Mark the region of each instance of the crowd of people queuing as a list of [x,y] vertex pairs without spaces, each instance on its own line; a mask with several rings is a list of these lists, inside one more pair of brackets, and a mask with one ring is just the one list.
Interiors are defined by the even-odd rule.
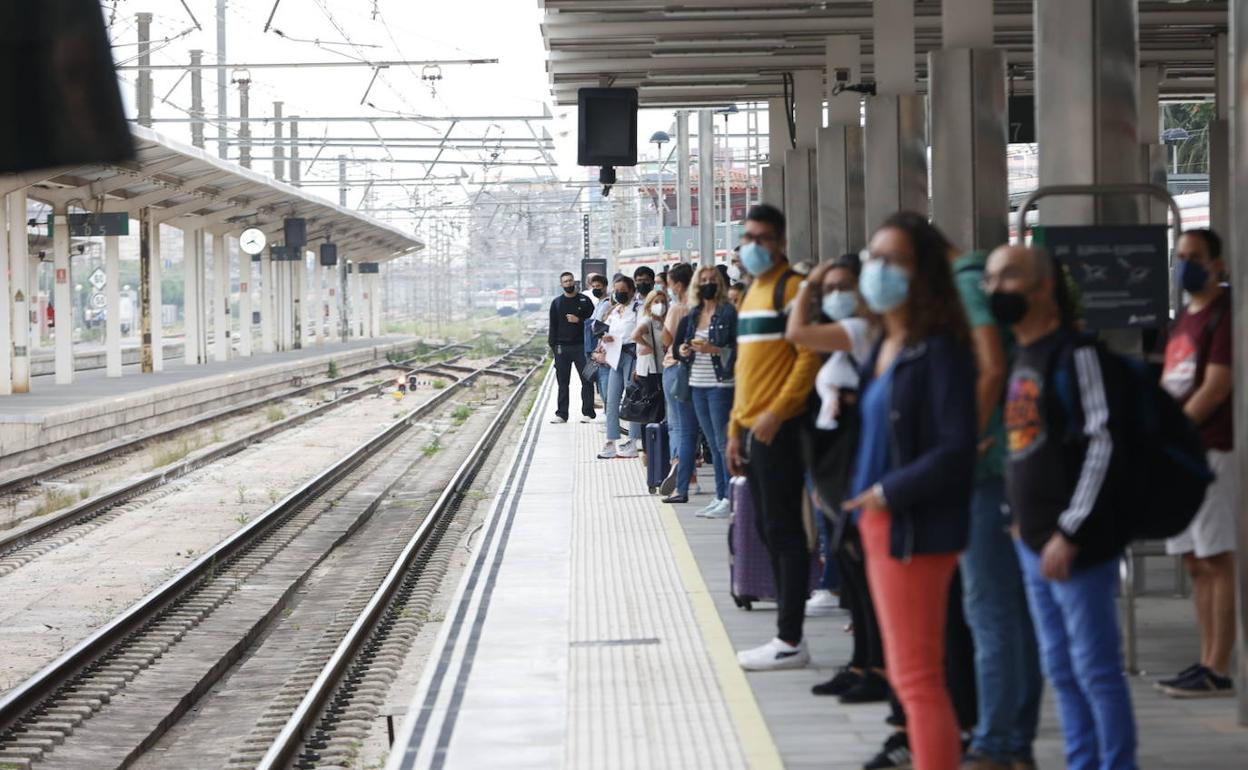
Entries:
[[[1056,697],[1068,767],[1077,770],[1136,768],[1136,731],[1115,606],[1123,548],[1124,426],[1130,385],[1105,349],[1083,330],[1063,266],[1040,248],[1005,245],[989,253],[962,252],[923,216],[902,211],[881,224],[862,253],[828,257],[806,272],[788,263],[783,212],[762,204],[748,211],[741,244],[726,267],[676,265],[657,275],[647,266],[627,275],[589,277],[589,297],[579,293],[571,272],[551,308],[551,338],[560,390],[555,422],[567,421],[569,373],[584,374],[582,419],[596,421],[594,389],[605,408],[606,440],[597,458],[637,457],[644,425],[620,426],[620,401],[628,384],[650,379],[661,392],[669,444],[671,471],[658,488],[664,503],[687,504],[702,484],[715,494],[696,516],[727,519],[732,478],[744,478],[774,575],[778,612],[775,638],[737,655],[742,668],[758,671],[803,667],[811,662],[803,627],[808,616],[848,611],[852,658],[813,693],[851,704],[889,701],[891,732],[865,768],[1020,770],[1036,767],[1033,754],[1045,678]],[[1166,542],[1167,553],[1181,555],[1191,576],[1200,637],[1199,660],[1156,686],[1179,698],[1231,695],[1229,668],[1235,637],[1234,555],[1238,510],[1231,463],[1231,313],[1220,240],[1211,230],[1186,231],[1176,244],[1176,276],[1187,301],[1159,342],[1161,385],[1196,427],[1216,477],[1188,530]],[[807,516],[814,519],[823,570],[813,587]]]

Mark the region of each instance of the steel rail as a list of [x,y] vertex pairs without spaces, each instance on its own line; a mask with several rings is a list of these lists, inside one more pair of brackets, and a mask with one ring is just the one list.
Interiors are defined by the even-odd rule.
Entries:
[[[226,569],[233,560],[264,536],[274,531],[306,505],[331,488],[359,466],[405,432],[419,419],[448,401],[458,388],[451,387],[440,392],[373,436],[341,459],[289,493],[261,515],[207,551],[186,568],[68,650],[0,699],[0,735],[11,733],[26,718],[94,663],[105,657],[111,649],[155,620],[185,594]],[[461,386],[481,376],[480,372],[463,377],[456,385]]]
[[425,548],[442,517],[454,510],[454,505],[467,491],[491,450],[493,444],[514,412],[534,375],[542,366],[538,363],[519,379],[517,386],[436,501],[427,516],[409,540],[381,583],[322,669],[312,686],[296,708],[258,766],[256,770],[272,770],[289,765],[302,743],[304,731],[312,726],[321,716],[321,712],[384,615],[419,553]]

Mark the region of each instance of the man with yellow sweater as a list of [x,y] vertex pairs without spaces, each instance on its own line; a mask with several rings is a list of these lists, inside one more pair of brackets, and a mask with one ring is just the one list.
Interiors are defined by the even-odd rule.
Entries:
[[729,425],[727,451],[730,473],[746,476],[758,520],[759,533],[769,552],[777,589],[778,629],[776,638],[760,647],[738,653],[739,662],[746,670],[771,670],[804,667],[811,660],[803,634],[805,604],[809,591],[810,561],[802,515],[804,470],[799,449],[800,417],[804,412],[821,361],[815,353],[785,341],[786,308],[798,292],[801,277],[792,270],[785,254],[785,216],[777,208],[761,203],[748,212],[740,253],[742,267],[755,277],[738,310],[736,387]]

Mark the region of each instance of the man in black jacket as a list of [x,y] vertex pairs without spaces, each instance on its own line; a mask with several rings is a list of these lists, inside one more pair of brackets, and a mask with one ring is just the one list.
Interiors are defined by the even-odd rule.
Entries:
[[1016,543],[1045,673],[1056,693],[1068,768],[1135,768],[1136,734],[1130,692],[1124,673],[1117,614],[1118,558],[1124,545],[1115,491],[1124,483],[1120,425],[1126,393],[1112,366],[1107,368],[1099,349],[1075,331],[1061,266],[1043,252],[1018,246],[1000,248],[991,255],[984,275],[992,314],[1003,324],[1011,326],[1019,346],[1008,382],[1005,409],[1007,444],[1006,493],[1019,533]]
[[[557,408],[553,423],[566,423],[568,418],[570,370],[575,369],[579,379],[585,360],[583,324],[593,315],[594,306],[590,299],[576,290],[575,276],[570,272],[563,272],[560,277],[562,294],[553,300],[550,307],[548,342],[553,354],[558,386]],[[591,421],[595,416],[593,389],[590,385],[581,382],[582,415]]]

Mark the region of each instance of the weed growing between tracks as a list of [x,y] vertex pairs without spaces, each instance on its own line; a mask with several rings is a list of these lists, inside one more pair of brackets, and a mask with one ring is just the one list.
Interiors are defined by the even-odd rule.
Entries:
[[440,437],[435,435],[432,440],[422,451],[422,455],[427,458],[431,457],[441,450],[443,448],[440,441]]
[[270,406],[266,412],[266,417],[270,423],[277,422],[286,417],[286,413],[280,406]]
[[73,494],[62,489],[52,489],[47,492],[33,513],[34,516],[39,516],[54,512],[73,504],[74,500]]
[[203,435],[197,434],[196,435],[158,445],[153,450],[150,455],[150,469],[154,470],[183,460],[190,454],[204,446],[205,442]]
[[452,412],[452,417],[455,421],[457,425],[462,426],[466,420],[470,417],[473,412],[472,408],[465,405],[461,405]]
[[335,360],[331,359],[328,364],[327,375],[329,379],[336,379],[340,377],[340,371],[338,365]]

